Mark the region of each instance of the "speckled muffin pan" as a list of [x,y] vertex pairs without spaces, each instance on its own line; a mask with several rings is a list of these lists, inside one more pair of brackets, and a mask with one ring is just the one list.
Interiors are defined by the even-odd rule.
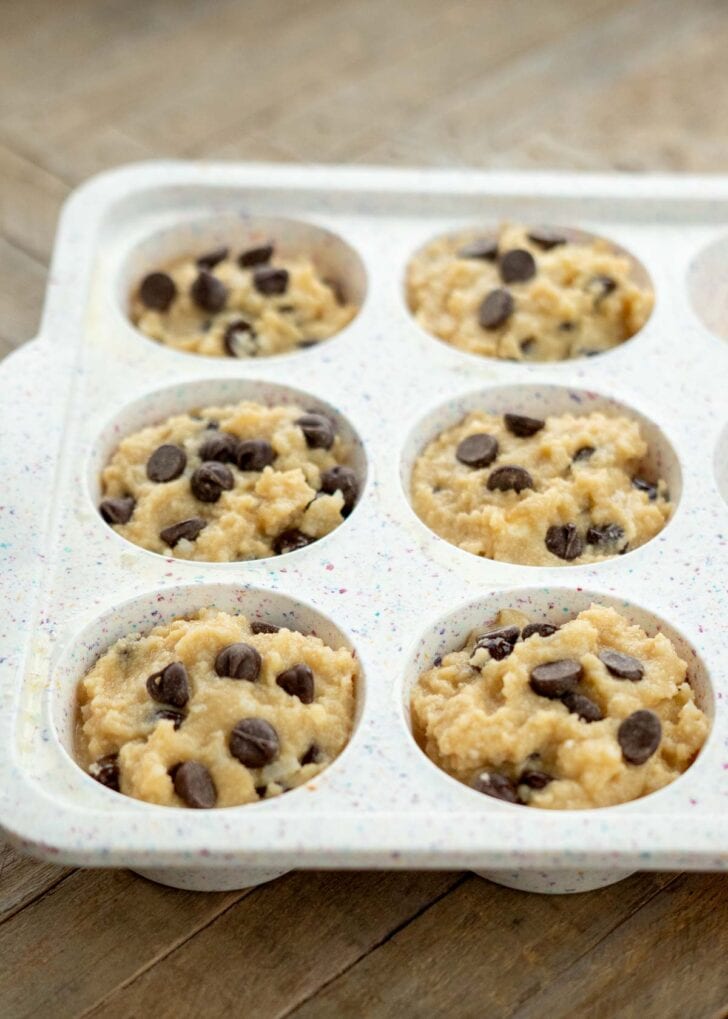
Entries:
[[[0,523],[0,824],[17,847],[49,861],[90,866],[128,866],[166,884],[216,890],[258,883],[295,867],[467,867],[507,884],[538,891],[574,891],[606,884],[636,869],[728,869],[728,627],[724,621],[728,570],[728,348],[716,310],[725,298],[728,255],[728,183],[725,179],[561,176],[167,163],[151,163],[102,174],[75,192],[62,215],[40,335],[0,367],[1,470]],[[484,797],[441,772],[420,750],[411,733],[408,709],[410,687],[435,656],[462,644],[469,631],[511,606],[539,621],[557,622],[576,614],[593,600],[613,606],[651,633],[664,630],[687,661],[697,700],[712,719],[712,731],[694,765],[673,784],[640,800],[600,810],[539,811]],[[72,759],[76,682],[115,638],[209,606],[308,631],[355,650],[361,666],[354,733],[342,755],[312,782],[284,796],[241,807],[204,811],[157,807],[113,793],[84,773]],[[351,443],[360,489],[357,507],[335,531],[304,549],[254,562],[209,563],[168,559],[131,545],[105,524],[98,512],[99,472],[120,437],[173,413],[247,398],[298,403],[332,412]],[[666,479],[675,511],[661,534],[634,551],[591,566],[531,567],[480,559],[439,539],[414,515],[408,496],[412,462],[431,438],[475,409],[531,415],[599,410],[636,416],[650,444],[650,465]],[[493,226],[504,220],[581,229],[607,238],[636,257],[652,281],[657,302],[646,327],[628,342],[598,357],[547,364],[510,363],[466,354],[433,338],[417,327],[407,308],[403,285],[408,258],[432,237],[461,229]],[[266,236],[291,253],[306,251],[361,309],[344,331],[315,347],[264,359],[210,359],[168,349],[138,333],[128,318],[129,293],[143,273],[177,255],[255,242]]]

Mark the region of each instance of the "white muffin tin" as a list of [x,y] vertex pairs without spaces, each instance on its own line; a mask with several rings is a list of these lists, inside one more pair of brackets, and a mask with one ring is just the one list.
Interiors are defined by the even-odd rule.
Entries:
[[[728,564],[728,350],[716,311],[728,288],[728,181],[721,179],[509,174],[167,163],[151,163],[104,173],[71,197],[61,220],[40,336],[0,367],[0,699],[0,821],[8,838],[22,850],[58,863],[129,867],[174,886],[216,889],[254,884],[294,867],[470,868],[509,885],[543,891],[576,891],[608,883],[636,869],[728,868],[728,627],[725,616]],[[535,620],[563,621],[594,599],[615,606],[649,630],[663,629],[686,655],[698,700],[713,719],[711,735],[694,765],[670,787],[633,803],[592,811],[539,811],[493,800],[457,783],[424,756],[409,732],[408,690],[436,654],[459,646],[471,628],[491,620],[501,607],[520,607]],[[342,756],[306,787],[250,806],[209,811],[156,807],[113,793],[84,774],[71,757],[75,686],[83,673],[113,639],[210,604],[301,627],[356,649],[362,668],[355,732]],[[255,562],[208,564],[165,559],[132,546],[105,524],[97,512],[98,470],[122,434],[169,413],[242,398],[295,399],[299,390],[307,406],[330,405],[350,438],[364,490],[351,518],[326,538],[296,553]],[[653,465],[668,481],[676,512],[662,534],[634,552],[594,566],[528,567],[479,560],[435,537],[413,513],[407,495],[410,464],[428,439],[475,407],[532,414],[601,408],[638,415],[651,444]],[[460,228],[497,225],[503,219],[577,227],[607,237],[636,256],[652,277],[657,306],[641,333],[602,356],[555,364],[510,364],[463,353],[427,335],[412,321],[403,296],[404,269],[413,252],[434,235]],[[337,275],[363,308],[342,334],[311,349],[267,359],[212,359],[174,352],[143,337],[125,317],[129,288],[142,272],[175,253],[198,253],[228,239],[234,248],[269,232],[283,248],[311,250],[325,272]]]

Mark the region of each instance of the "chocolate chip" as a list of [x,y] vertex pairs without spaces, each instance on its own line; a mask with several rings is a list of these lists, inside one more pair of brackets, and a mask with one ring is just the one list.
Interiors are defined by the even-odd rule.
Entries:
[[475,647],[485,646],[484,642],[495,640],[504,640],[513,646],[517,642],[520,635],[519,626],[511,625],[488,631],[478,636],[475,643]]
[[241,268],[248,268],[254,266],[267,264],[273,256],[274,247],[272,243],[267,243],[246,250],[241,253],[238,258],[238,263]]
[[281,628],[273,624],[261,621],[251,621],[250,626],[251,632],[256,635],[259,634],[276,634]]
[[218,430],[214,434],[207,436],[201,445],[198,452],[202,461],[215,461],[221,463],[235,462],[238,449],[238,439],[230,433]]
[[321,749],[313,742],[300,760],[300,764],[303,766],[313,763],[319,763],[321,756]]
[[262,660],[260,653],[253,646],[243,643],[233,643],[222,649],[218,654],[215,661],[215,670],[218,676],[253,682],[257,681],[260,675]]
[[303,704],[311,704],[314,699],[314,677],[312,671],[306,664],[300,663],[281,672],[276,678],[276,684],[291,696],[297,696]]
[[264,799],[266,795],[267,791],[267,785],[255,786],[255,791],[259,799]]
[[262,439],[247,439],[239,441],[237,448],[237,465],[241,471],[261,471],[267,466],[272,464],[276,458],[276,454],[269,442]]
[[532,254],[524,249],[513,249],[500,256],[499,267],[501,277],[505,283],[524,282],[532,278],[536,273],[536,263]]
[[569,711],[576,714],[583,720],[589,723],[602,720],[603,716],[601,710],[597,704],[587,696],[577,693],[567,693],[562,697],[562,701]]
[[175,661],[159,672],[152,675],[147,679],[146,688],[149,695],[156,702],[171,705],[178,708],[182,708],[188,703],[190,695],[188,678],[186,669],[183,663]]
[[530,473],[522,467],[511,465],[504,465],[493,471],[487,480],[487,488],[492,491],[514,491],[518,493],[526,489],[534,489],[534,483]]
[[335,434],[335,426],[329,418],[322,414],[314,412],[308,412],[294,422],[302,429],[308,448],[315,448],[330,449],[334,442]]
[[546,623],[529,623],[523,628],[521,636],[523,640],[525,640],[536,634],[542,637],[548,637],[557,631],[559,627]]
[[504,422],[508,431],[515,436],[520,437],[530,437],[534,435],[544,428],[545,424],[544,420],[508,413],[504,414]]
[[228,294],[227,288],[223,282],[211,273],[202,269],[190,289],[190,295],[195,304],[203,310],[212,313],[216,313],[222,310],[225,306]]
[[226,353],[233,357],[244,357],[255,356],[258,350],[257,338],[251,324],[242,319],[237,319],[226,326],[223,336],[223,345]]
[[284,554],[301,549],[312,543],[315,539],[305,534],[297,529],[293,528],[280,533],[275,540],[273,547],[276,554]]
[[199,809],[209,809],[214,807],[217,801],[217,792],[211,776],[207,768],[198,762],[192,761],[187,761],[175,766],[172,770],[174,788],[176,793],[188,807]]
[[238,721],[231,731],[229,742],[230,753],[245,766],[251,768],[260,768],[270,763],[278,756],[280,745],[278,734],[274,727],[268,722],[261,718],[248,718]]
[[90,766],[89,773],[95,780],[104,786],[117,792],[120,792],[120,774],[117,754],[110,754],[100,758]]
[[214,461],[209,461],[201,464],[193,473],[190,480],[191,491],[195,498],[202,502],[211,503],[217,502],[221,496],[223,490],[230,491],[234,486],[234,479],[230,468],[224,464]]
[[536,342],[534,337],[527,337],[519,342],[519,344],[521,351],[525,356],[529,356],[532,351],[534,347]]
[[599,653],[598,657],[612,675],[618,678],[636,682],[642,679],[644,675],[644,666],[639,660],[629,655],[610,649]]
[[632,480],[632,485],[637,489],[646,493],[650,501],[656,500],[658,492],[656,485],[649,482],[645,479],[636,475]]
[[529,683],[532,690],[538,695],[552,699],[558,699],[575,690],[583,674],[583,670],[579,662],[572,659],[563,659],[538,665],[531,671]]
[[473,783],[473,788],[479,792],[497,799],[516,804],[521,804],[522,802],[515,785],[507,776],[497,773],[492,773],[485,771],[478,776]]
[[603,525],[593,525],[588,528],[586,534],[586,543],[596,546],[603,546],[614,545],[624,537],[624,532],[621,526],[614,524],[607,524]]
[[107,499],[102,501],[99,507],[100,513],[105,522],[111,525],[118,525],[127,523],[131,519],[136,503],[133,497],[120,497]]
[[584,549],[584,542],[573,523],[564,525],[554,525],[548,528],[545,538],[546,548],[554,555],[566,561],[570,561],[581,555]]
[[573,331],[575,327],[575,323],[567,320],[560,323],[558,327],[560,331],[565,332],[569,332]]
[[502,637],[486,637],[478,640],[477,648],[484,648],[494,660],[501,661],[510,655],[514,648],[514,644]]
[[660,719],[654,712],[646,709],[640,709],[628,716],[620,725],[617,733],[617,737],[624,758],[628,763],[640,765],[649,759],[659,747],[662,731]]
[[154,717],[155,722],[166,720],[169,720],[173,722],[173,728],[176,732],[180,728],[186,717],[186,714],[182,711],[176,710],[172,708],[163,708],[156,711]]
[[531,229],[527,234],[527,238],[544,250],[550,250],[556,247],[567,243],[567,238],[562,234],[549,228],[536,227]]
[[591,278],[587,283],[587,287],[594,295],[594,305],[596,309],[603,300],[617,288],[617,282],[612,278],[603,274],[598,274]]
[[207,521],[202,518],[196,517],[187,519],[163,529],[160,533],[160,539],[171,548],[175,547],[177,543],[181,540],[195,541],[201,532],[207,525]]
[[196,266],[200,269],[212,270],[218,264],[227,258],[229,253],[229,248],[226,246],[221,246],[200,256],[196,260]]
[[172,278],[164,272],[153,272],[144,277],[140,285],[139,292],[140,299],[147,308],[158,311],[166,311],[176,296],[177,288]]
[[455,453],[456,457],[461,463],[474,468],[481,468],[489,466],[497,457],[499,449],[498,441],[495,437],[487,433],[477,433],[464,438],[458,445]]
[[442,655],[439,654],[434,657],[433,662],[433,667],[438,668],[442,665]]
[[279,295],[285,293],[288,286],[289,274],[286,269],[278,269],[270,267],[265,267],[255,270],[253,277],[253,283],[256,290],[261,294],[265,296]]
[[472,241],[465,245],[457,251],[457,257],[465,259],[477,259],[491,261],[495,261],[498,255],[498,245],[497,240],[490,238],[480,238]]
[[297,342],[297,347],[301,349],[307,349],[315,346],[319,344],[320,340],[316,339],[302,339]]
[[514,311],[514,301],[510,292],[502,288],[498,288],[489,292],[480,305],[478,316],[480,326],[485,329],[492,330],[500,327],[507,321]]
[[539,790],[544,788],[552,781],[552,777],[546,773],[537,769],[525,769],[518,778],[518,784],[523,784],[532,789]]
[[185,451],[177,445],[163,444],[152,453],[147,462],[146,473],[150,481],[157,483],[165,483],[176,479],[182,474],[186,466],[187,458]]
[[572,460],[575,462],[581,462],[591,458],[595,451],[594,447],[586,445],[579,448],[574,454]]
[[348,515],[354,507],[358,493],[358,482],[355,471],[347,466],[337,465],[326,470],[321,476],[321,491],[327,494],[333,494],[337,491],[341,492],[344,498],[343,515]]

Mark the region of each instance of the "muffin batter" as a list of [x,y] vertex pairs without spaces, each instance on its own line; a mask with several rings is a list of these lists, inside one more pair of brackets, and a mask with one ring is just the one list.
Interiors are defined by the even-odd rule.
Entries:
[[311,780],[335,759],[349,740],[353,723],[358,664],[349,648],[333,649],[314,636],[206,608],[194,616],[156,627],[143,637],[135,633],[116,642],[79,683],[79,724],[77,746],[78,763],[103,785],[153,804],[202,808],[233,806],[272,797]]
[[650,288],[633,280],[630,258],[617,252],[603,239],[575,243],[557,231],[506,224],[488,238],[471,234],[437,238],[411,260],[407,276],[408,303],[419,324],[431,334],[467,352],[512,360],[553,361],[599,353],[623,342],[640,330],[649,317],[654,302]]
[[463,649],[446,654],[418,679],[411,698],[414,731],[425,752],[442,770],[483,793],[509,802],[554,809],[602,807],[633,800],[666,786],[690,766],[710,731],[708,719],[696,704],[686,676],[687,666],[663,633],[650,637],[611,608],[594,605],[563,625],[532,624],[519,612],[505,610],[491,626],[485,626],[471,634]]
[[154,552],[183,559],[220,562],[261,558],[301,548],[335,529],[352,509],[358,494],[357,475],[345,463],[349,452],[329,417],[292,405],[269,406],[246,401],[236,405],[206,408],[196,413],[180,414],[126,437],[103,472],[101,514],[125,539]]
[[510,414],[500,417],[477,410],[433,440],[414,463],[411,485],[412,506],[425,524],[444,539],[473,554],[507,562],[541,566],[592,563],[616,556],[645,543],[662,529],[671,512],[666,485],[662,480],[653,483],[642,476],[640,465],[649,450],[636,421],[597,412],[577,416],[568,414],[539,419]]
[[336,281],[322,279],[311,259],[276,257],[273,243],[265,243],[238,253],[224,247],[206,253],[197,258],[185,257],[145,276],[132,298],[131,319],[147,336],[175,349],[210,356],[244,358],[277,354],[314,345],[342,330],[355,316],[357,309],[348,303]]

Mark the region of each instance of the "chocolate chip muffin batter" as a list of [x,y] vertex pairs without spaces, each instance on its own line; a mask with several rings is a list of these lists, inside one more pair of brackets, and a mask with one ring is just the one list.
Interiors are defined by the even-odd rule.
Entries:
[[268,406],[246,401],[233,405],[206,408],[198,412],[178,415],[124,438],[102,475],[101,516],[124,538],[151,551],[182,559],[221,562],[262,558],[302,548],[336,528],[353,508],[359,491],[356,473],[347,463],[349,452],[330,417],[293,405]]
[[241,358],[273,355],[311,346],[334,335],[352,320],[358,309],[347,302],[337,281],[322,279],[311,259],[277,257],[273,243],[265,243],[238,253],[225,246],[194,257],[181,258],[143,277],[132,298],[131,319],[147,336],[175,349],[210,356]]
[[622,343],[641,329],[651,313],[654,299],[650,288],[633,280],[631,259],[615,251],[604,239],[574,242],[555,230],[504,224],[496,234],[483,237],[472,233],[435,239],[410,261],[407,276],[408,303],[419,324],[428,332],[462,350],[481,355],[514,360],[551,361],[596,354]]
[[428,756],[445,771],[483,794],[512,803],[554,809],[603,807],[633,800],[666,786],[689,767],[708,736],[709,721],[697,705],[687,678],[687,665],[661,632],[652,637],[611,608],[595,605],[564,624],[531,624],[522,613],[507,609],[492,623],[474,631],[462,649],[444,655],[420,677],[410,696],[414,732]]
[[135,798],[159,805],[199,808],[235,806],[275,796],[310,781],[335,759],[349,740],[353,723],[358,664],[352,650],[326,646],[318,637],[207,608],[191,617],[153,628],[147,635],[132,634],[114,643],[80,682],[77,754],[80,765],[105,786]]
[[540,419],[514,414],[498,416],[476,411],[432,441],[415,461],[411,483],[412,506],[425,524],[445,540],[476,555],[507,562],[541,566],[593,563],[624,553],[645,543],[661,531],[672,510],[664,480],[646,480],[641,464],[649,450],[637,422],[622,416],[613,417],[597,412],[578,416],[567,414]]

